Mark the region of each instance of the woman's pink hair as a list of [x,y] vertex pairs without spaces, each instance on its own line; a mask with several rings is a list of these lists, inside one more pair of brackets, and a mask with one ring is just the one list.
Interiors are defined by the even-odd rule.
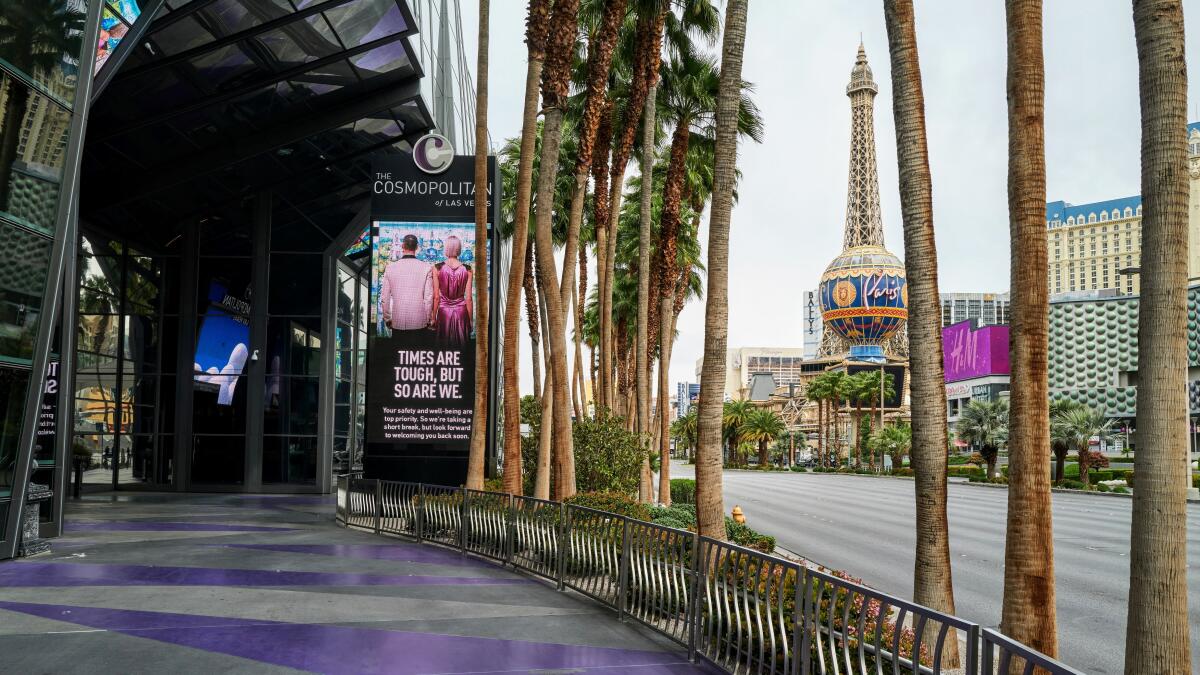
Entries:
[[462,242],[456,235],[449,235],[444,242],[444,255],[448,258],[456,258],[461,254],[462,248]]

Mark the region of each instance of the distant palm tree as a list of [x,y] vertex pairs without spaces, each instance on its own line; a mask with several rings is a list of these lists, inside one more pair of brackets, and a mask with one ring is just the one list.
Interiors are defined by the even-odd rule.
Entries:
[[729,461],[732,465],[739,463],[738,449],[744,440],[744,429],[747,422],[757,408],[748,400],[740,399],[724,403],[722,417],[723,437],[727,443]]
[[1071,429],[1065,422],[1065,416],[1071,411],[1084,405],[1068,399],[1056,399],[1050,403],[1050,443],[1051,451],[1055,458],[1055,482],[1061,482],[1065,475],[1065,463],[1072,447]]
[[1104,438],[1110,432],[1112,424],[1111,420],[1107,420],[1101,412],[1086,406],[1077,406],[1064,413],[1060,422],[1066,433],[1066,437],[1077,452],[1080,475],[1080,481],[1086,486],[1090,485],[1089,469],[1090,457],[1090,439],[1094,437]]
[[741,436],[747,441],[758,444],[759,458],[759,467],[766,467],[769,463],[768,444],[782,435],[786,430],[786,426],[783,421],[775,411],[765,408],[755,408],[747,417],[741,427]]
[[871,440],[872,451],[892,457],[892,472],[902,467],[904,456],[908,454],[912,446],[912,428],[906,424],[898,424],[884,427],[876,433],[872,435]]
[[809,381],[805,393],[807,399],[816,403],[818,416],[817,429],[817,461],[822,467],[827,465],[826,451],[827,447],[825,436],[825,413],[830,394],[829,381],[825,373],[816,376]]
[[956,430],[960,439],[975,446],[987,464],[987,478],[994,478],[996,474],[996,466],[999,450],[1004,444],[1008,434],[1009,416],[1008,402],[1002,399],[995,401],[973,401],[966,406],[956,426]]
[[[36,80],[44,82],[50,78],[49,71],[79,57],[82,43],[85,15],[61,0],[5,0],[0,6],[0,57]],[[0,209],[8,209],[13,165],[16,160],[20,137],[31,94],[30,88],[11,79],[3,113],[0,118],[4,122],[0,134]]]
[[675,420],[671,426],[671,434],[676,440],[678,447],[686,448],[687,452],[685,459],[692,460],[691,454],[695,447],[696,439],[696,428],[697,416],[695,408],[692,408],[683,416]]
[[[874,428],[877,417],[877,409],[888,399],[895,396],[894,377],[881,370],[863,371],[856,376],[860,378],[861,389],[857,393],[869,406],[869,412],[867,418],[870,424],[871,434],[875,433]],[[870,454],[870,466],[873,470],[875,464],[875,452],[869,448]]]

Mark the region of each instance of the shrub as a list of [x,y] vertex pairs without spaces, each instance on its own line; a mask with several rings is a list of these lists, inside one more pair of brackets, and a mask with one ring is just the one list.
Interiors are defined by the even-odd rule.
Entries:
[[775,537],[761,534],[744,524],[739,524],[730,517],[726,515],[726,532],[729,540],[736,544],[768,553],[774,552],[775,547]]
[[900,476],[914,476],[915,474],[913,469],[908,467],[905,467],[894,470],[891,475]]
[[681,478],[670,480],[670,491],[672,503],[681,504],[695,504],[695,492],[696,488],[694,479]]
[[[695,506],[688,504],[674,504],[670,507],[650,506],[649,510],[651,522],[658,524],[687,529],[694,527],[696,523],[696,515]],[[677,525],[673,523],[682,523]]]
[[977,465],[981,465],[986,464],[986,460],[982,454],[976,452],[970,455],[969,459],[969,463]]
[[1107,468],[1110,464],[1108,457],[1099,451],[1089,451],[1089,469]]
[[1134,470],[1128,470],[1125,475],[1125,480],[1128,487],[1134,487]]
[[801,473],[808,472],[808,469],[805,467],[797,465],[793,465],[791,468],[791,471]]
[[1116,477],[1114,471],[1090,471],[1089,474],[1091,482],[1095,483],[1099,481],[1103,481],[1114,480]]
[[1112,493],[1125,494],[1129,494],[1128,488],[1120,486],[1118,486],[1112,489]]
[[577,489],[582,492],[613,492],[623,494],[634,494],[638,488],[642,463],[648,452],[637,435],[626,429],[623,417],[601,416],[596,418],[586,418],[575,420],[573,427],[573,439],[575,448]]
[[1102,483],[1097,485],[1096,489],[1100,492],[1110,492],[1111,488],[1107,485]]
[[648,521],[652,520],[650,508],[623,494],[610,492],[601,492],[597,493],[579,493],[567,499],[566,503],[574,505],[608,512],[636,519]]
[[1081,481],[1068,479],[1064,479],[1064,480],[1058,483],[1057,486],[1063,488],[1080,490],[1085,489],[1084,485]]

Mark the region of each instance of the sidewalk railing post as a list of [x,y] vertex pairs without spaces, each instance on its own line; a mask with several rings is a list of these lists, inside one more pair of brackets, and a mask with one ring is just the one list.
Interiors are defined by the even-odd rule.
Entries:
[[377,478],[375,482],[374,505],[374,530],[375,534],[381,534],[381,526],[383,506],[383,481]]
[[[977,675],[982,672],[980,668],[979,657],[979,649],[980,639],[979,626],[973,624],[967,631],[966,668],[965,669],[966,675]],[[989,675],[992,673],[990,660],[985,657]]]
[[416,514],[416,537],[419,543],[424,540],[424,534],[426,517],[425,508],[425,497],[424,484],[417,484],[417,503],[415,508]]
[[507,521],[505,524],[505,552],[504,563],[513,566],[515,557],[518,509],[518,498],[514,495],[509,495],[509,508],[507,511]]
[[559,502],[558,544],[557,567],[556,574],[557,590],[561,591],[565,589],[566,562],[570,540],[570,525],[568,521],[569,516],[566,504]]
[[808,672],[805,659],[808,652],[806,648],[807,608],[805,602],[808,597],[807,587],[808,581],[807,566],[801,565],[796,572],[795,592],[797,596],[794,603],[793,618],[793,633],[791,641],[793,652],[791,667],[792,675],[800,675]]
[[802,583],[798,583],[796,589],[797,596],[795,606],[800,609],[800,615],[796,621],[797,628],[801,633],[801,640],[799,645],[800,653],[797,659],[800,664],[800,675],[809,675],[811,671],[812,632],[819,629],[819,615],[813,625],[809,624],[810,616],[812,591],[806,565],[803,571]]
[[469,494],[465,488],[460,488],[462,498],[460,506],[460,521],[458,535],[461,554],[465,556],[467,551],[467,538],[469,523],[469,508],[468,504]]
[[618,590],[617,607],[619,620],[624,621],[629,610],[628,605],[631,559],[631,526],[629,518],[621,516],[622,522],[621,553],[619,559]]
[[692,574],[687,607],[687,644],[689,661],[695,662],[697,658],[697,635],[700,613],[700,594],[702,586],[702,574],[700,550],[700,539],[698,533],[692,531],[691,557],[689,568]]

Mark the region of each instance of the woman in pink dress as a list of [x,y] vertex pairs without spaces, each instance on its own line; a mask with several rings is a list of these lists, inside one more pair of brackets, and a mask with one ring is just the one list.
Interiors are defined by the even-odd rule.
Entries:
[[472,273],[469,267],[460,262],[458,258],[462,250],[462,241],[456,236],[450,235],[444,242],[445,261],[436,265],[436,270],[433,276],[434,284],[434,301],[432,315],[438,341],[443,344],[459,347],[466,345],[471,332],[472,322]]

